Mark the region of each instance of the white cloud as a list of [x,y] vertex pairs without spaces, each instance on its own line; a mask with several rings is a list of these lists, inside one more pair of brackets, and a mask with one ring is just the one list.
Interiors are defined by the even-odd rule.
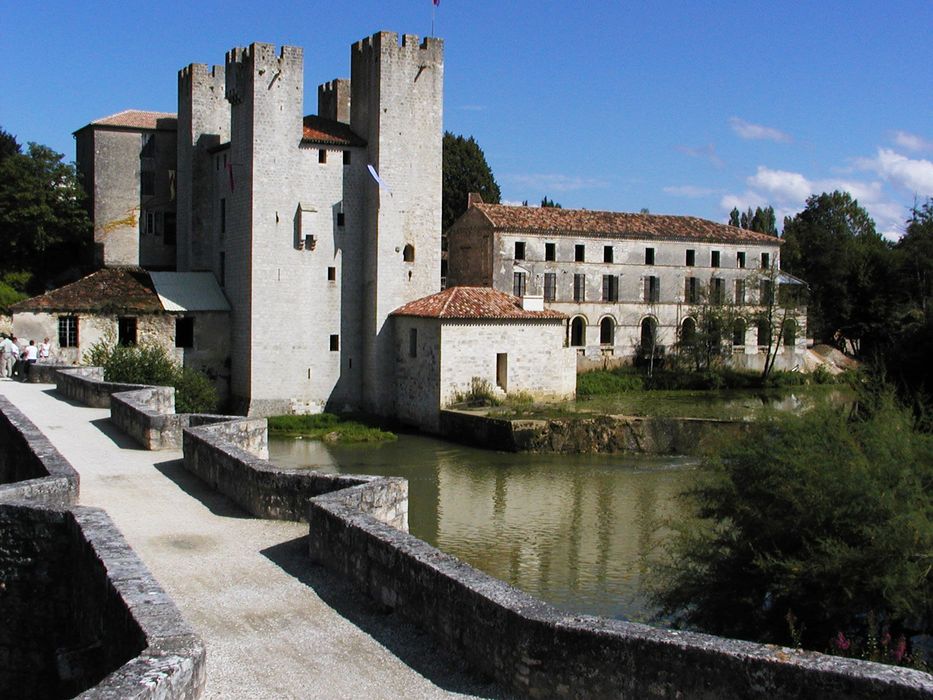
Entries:
[[911,151],[919,152],[926,151],[933,151],[933,141],[927,140],[920,136],[911,133],[898,130],[894,132],[893,139],[896,144]]
[[541,173],[533,174],[506,174],[502,178],[518,186],[548,194],[554,192],[565,192],[586,189],[608,187],[608,181],[601,179],[567,175],[554,173],[550,174]]
[[709,161],[715,168],[722,168],[724,165],[723,161],[717,156],[715,145],[711,143],[704,146],[698,147],[693,147],[680,145],[676,147],[678,151],[691,157],[703,159]]
[[860,158],[856,160],[857,167],[874,172],[884,179],[913,193],[925,197],[933,195],[933,162],[925,159],[911,159],[892,150],[879,147],[876,159]]
[[736,117],[730,117],[729,123],[733,131],[741,138],[747,140],[768,140],[786,143],[793,141],[792,137],[788,134],[775,128],[751,123]]
[[798,173],[780,170],[773,170],[763,166],[759,166],[755,175],[750,177],[746,180],[750,186],[769,193],[780,201],[793,200],[804,201],[812,192],[812,185],[802,174]]
[[693,198],[699,198],[719,194],[721,190],[691,185],[683,185],[679,186],[670,186],[662,188],[664,192],[672,195]]

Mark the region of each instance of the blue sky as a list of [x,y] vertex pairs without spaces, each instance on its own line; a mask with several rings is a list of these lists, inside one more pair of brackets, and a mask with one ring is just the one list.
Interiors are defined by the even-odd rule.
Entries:
[[[434,33],[446,40],[445,129],[477,138],[508,201],[537,203],[546,195],[567,207],[696,215],[724,222],[732,206],[774,205],[780,216],[800,211],[808,194],[839,188],[850,190],[873,215],[880,230],[896,236],[915,200],[933,195],[933,4],[930,0],[874,2],[535,2],[492,0],[440,0]],[[375,0],[287,3],[227,2],[49,2],[8,2],[0,28],[6,58],[0,77],[0,126],[23,142],[38,141],[74,157],[73,131],[92,120],[128,108],[175,111],[177,70],[188,63],[222,63],[226,49],[255,41],[299,45],[305,48],[306,112],[315,112],[316,84],[349,74],[349,44],[378,30],[430,34],[432,10],[431,0]]]

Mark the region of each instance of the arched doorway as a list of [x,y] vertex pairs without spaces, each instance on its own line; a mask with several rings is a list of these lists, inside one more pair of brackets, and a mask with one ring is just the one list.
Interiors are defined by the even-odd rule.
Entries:
[[585,346],[585,338],[586,322],[584,318],[580,316],[576,316],[571,322],[570,335],[571,335],[570,342],[571,346],[576,347],[581,347]]
[[605,317],[600,322],[600,344],[605,345],[610,345],[614,344],[614,329],[615,325],[613,317]]

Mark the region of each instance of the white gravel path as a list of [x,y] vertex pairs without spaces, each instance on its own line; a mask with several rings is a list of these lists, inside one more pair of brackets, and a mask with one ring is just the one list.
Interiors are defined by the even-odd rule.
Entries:
[[1,381],[0,391],[37,425],[81,475],[80,503],[104,508],[208,646],[206,698],[412,698],[501,697],[499,689],[470,673],[459,661],[438,650],[430,638],[371,604],[326,570],[311,565],[305,554],[306,525],[252,518],[184,470],[179,451],[146,452],[109,423],[109,409],[91,409],[59,397],[51,385],[30,385]]

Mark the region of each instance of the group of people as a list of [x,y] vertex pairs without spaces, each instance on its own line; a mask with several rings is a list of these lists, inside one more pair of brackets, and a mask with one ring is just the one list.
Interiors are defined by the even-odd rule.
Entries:
[[49,338],[45,338],[43,342],[36,346],[35,340],[29,340],[28,345],[24,344],[25,340],[16,338],[11,335],[0,334],[0,379],[7,380],[17,379],[21,381],[28,381],[31,366],[40,360],[47,360],[50,355],[50,345]]

